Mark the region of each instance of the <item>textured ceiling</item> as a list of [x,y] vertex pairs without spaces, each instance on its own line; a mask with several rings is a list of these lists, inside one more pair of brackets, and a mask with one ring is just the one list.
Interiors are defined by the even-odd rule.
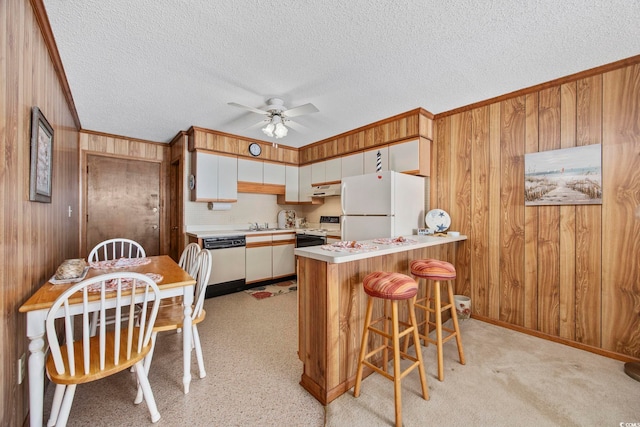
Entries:
[[369,0],[277,1],[201,0],[43,0],[83,129],[168,143],[177,133],[193,125],[272,142],[257,128],[249,128],[263,117],[226,104],[232,101],[260,109],[269,97],[281,97],[289,108],[312,102],[320,112],[295,118],[307,131],[293,131],[279,143],[297,148],[421,106],[434,114],[640,54],[640,0],[579,1],[575,0],[501,1]]

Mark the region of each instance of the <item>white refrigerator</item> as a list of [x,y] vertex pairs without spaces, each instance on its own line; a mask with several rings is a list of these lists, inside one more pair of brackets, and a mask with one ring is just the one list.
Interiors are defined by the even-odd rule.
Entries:
[[418,228],[422,228],[424,221],[424,178],[391,171],[380,171],[382,172],[343,178],[341,192],[341,207],[342,211],[341,224],[342,240],[368,240],[378,238],[388,238],[414,234]]

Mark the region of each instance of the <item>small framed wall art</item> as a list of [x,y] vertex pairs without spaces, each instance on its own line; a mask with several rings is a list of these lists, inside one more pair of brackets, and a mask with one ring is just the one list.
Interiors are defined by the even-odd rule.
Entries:
[[31,150],[30,161],[30,200],[45,203],[51,203],[52,183],[53,140],[54,133],[53,129],[38,107],[32,107],[31,122],[31,133],[30,146]]

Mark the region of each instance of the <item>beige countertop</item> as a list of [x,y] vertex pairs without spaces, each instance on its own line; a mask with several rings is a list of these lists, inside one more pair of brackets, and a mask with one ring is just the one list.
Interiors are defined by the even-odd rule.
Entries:
[[270,228],[266,229],[257,230],[241,229],[217,229],[190,231],[186,232],[188,236],[192,236],[198,238],[203,238],[225,236],[243,236],[261,234],[266,234],[287,233],[296,232],[296,229],[289,229]]
[[369,250],[361,252],[335,252],[330,250],[322,249],[322,246],[316,246],[296,248],[293,253],[298,256],[309,258],[330,263],[344,263],[383,255],[390,254],[426,247],[462,241],[468,239],[466,235],[441,237],[417,235],[402,236],[409,240],[415,241],[416,243],[399,245],[393,245],[376,243],[372,240],[357,242],[370,247],[376,247],[376,249]]

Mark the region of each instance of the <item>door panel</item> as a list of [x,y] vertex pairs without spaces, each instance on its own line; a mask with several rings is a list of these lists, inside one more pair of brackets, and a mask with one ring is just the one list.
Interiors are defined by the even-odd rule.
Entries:
[[141,244],[148,256],[159,255],[160,215],[159,197],[160,193],[160,163],[116,158],[104,156],[91,155],[87,157],[87,222],[86,245],[88,253],[98,242],[117,237],[129,238]]

